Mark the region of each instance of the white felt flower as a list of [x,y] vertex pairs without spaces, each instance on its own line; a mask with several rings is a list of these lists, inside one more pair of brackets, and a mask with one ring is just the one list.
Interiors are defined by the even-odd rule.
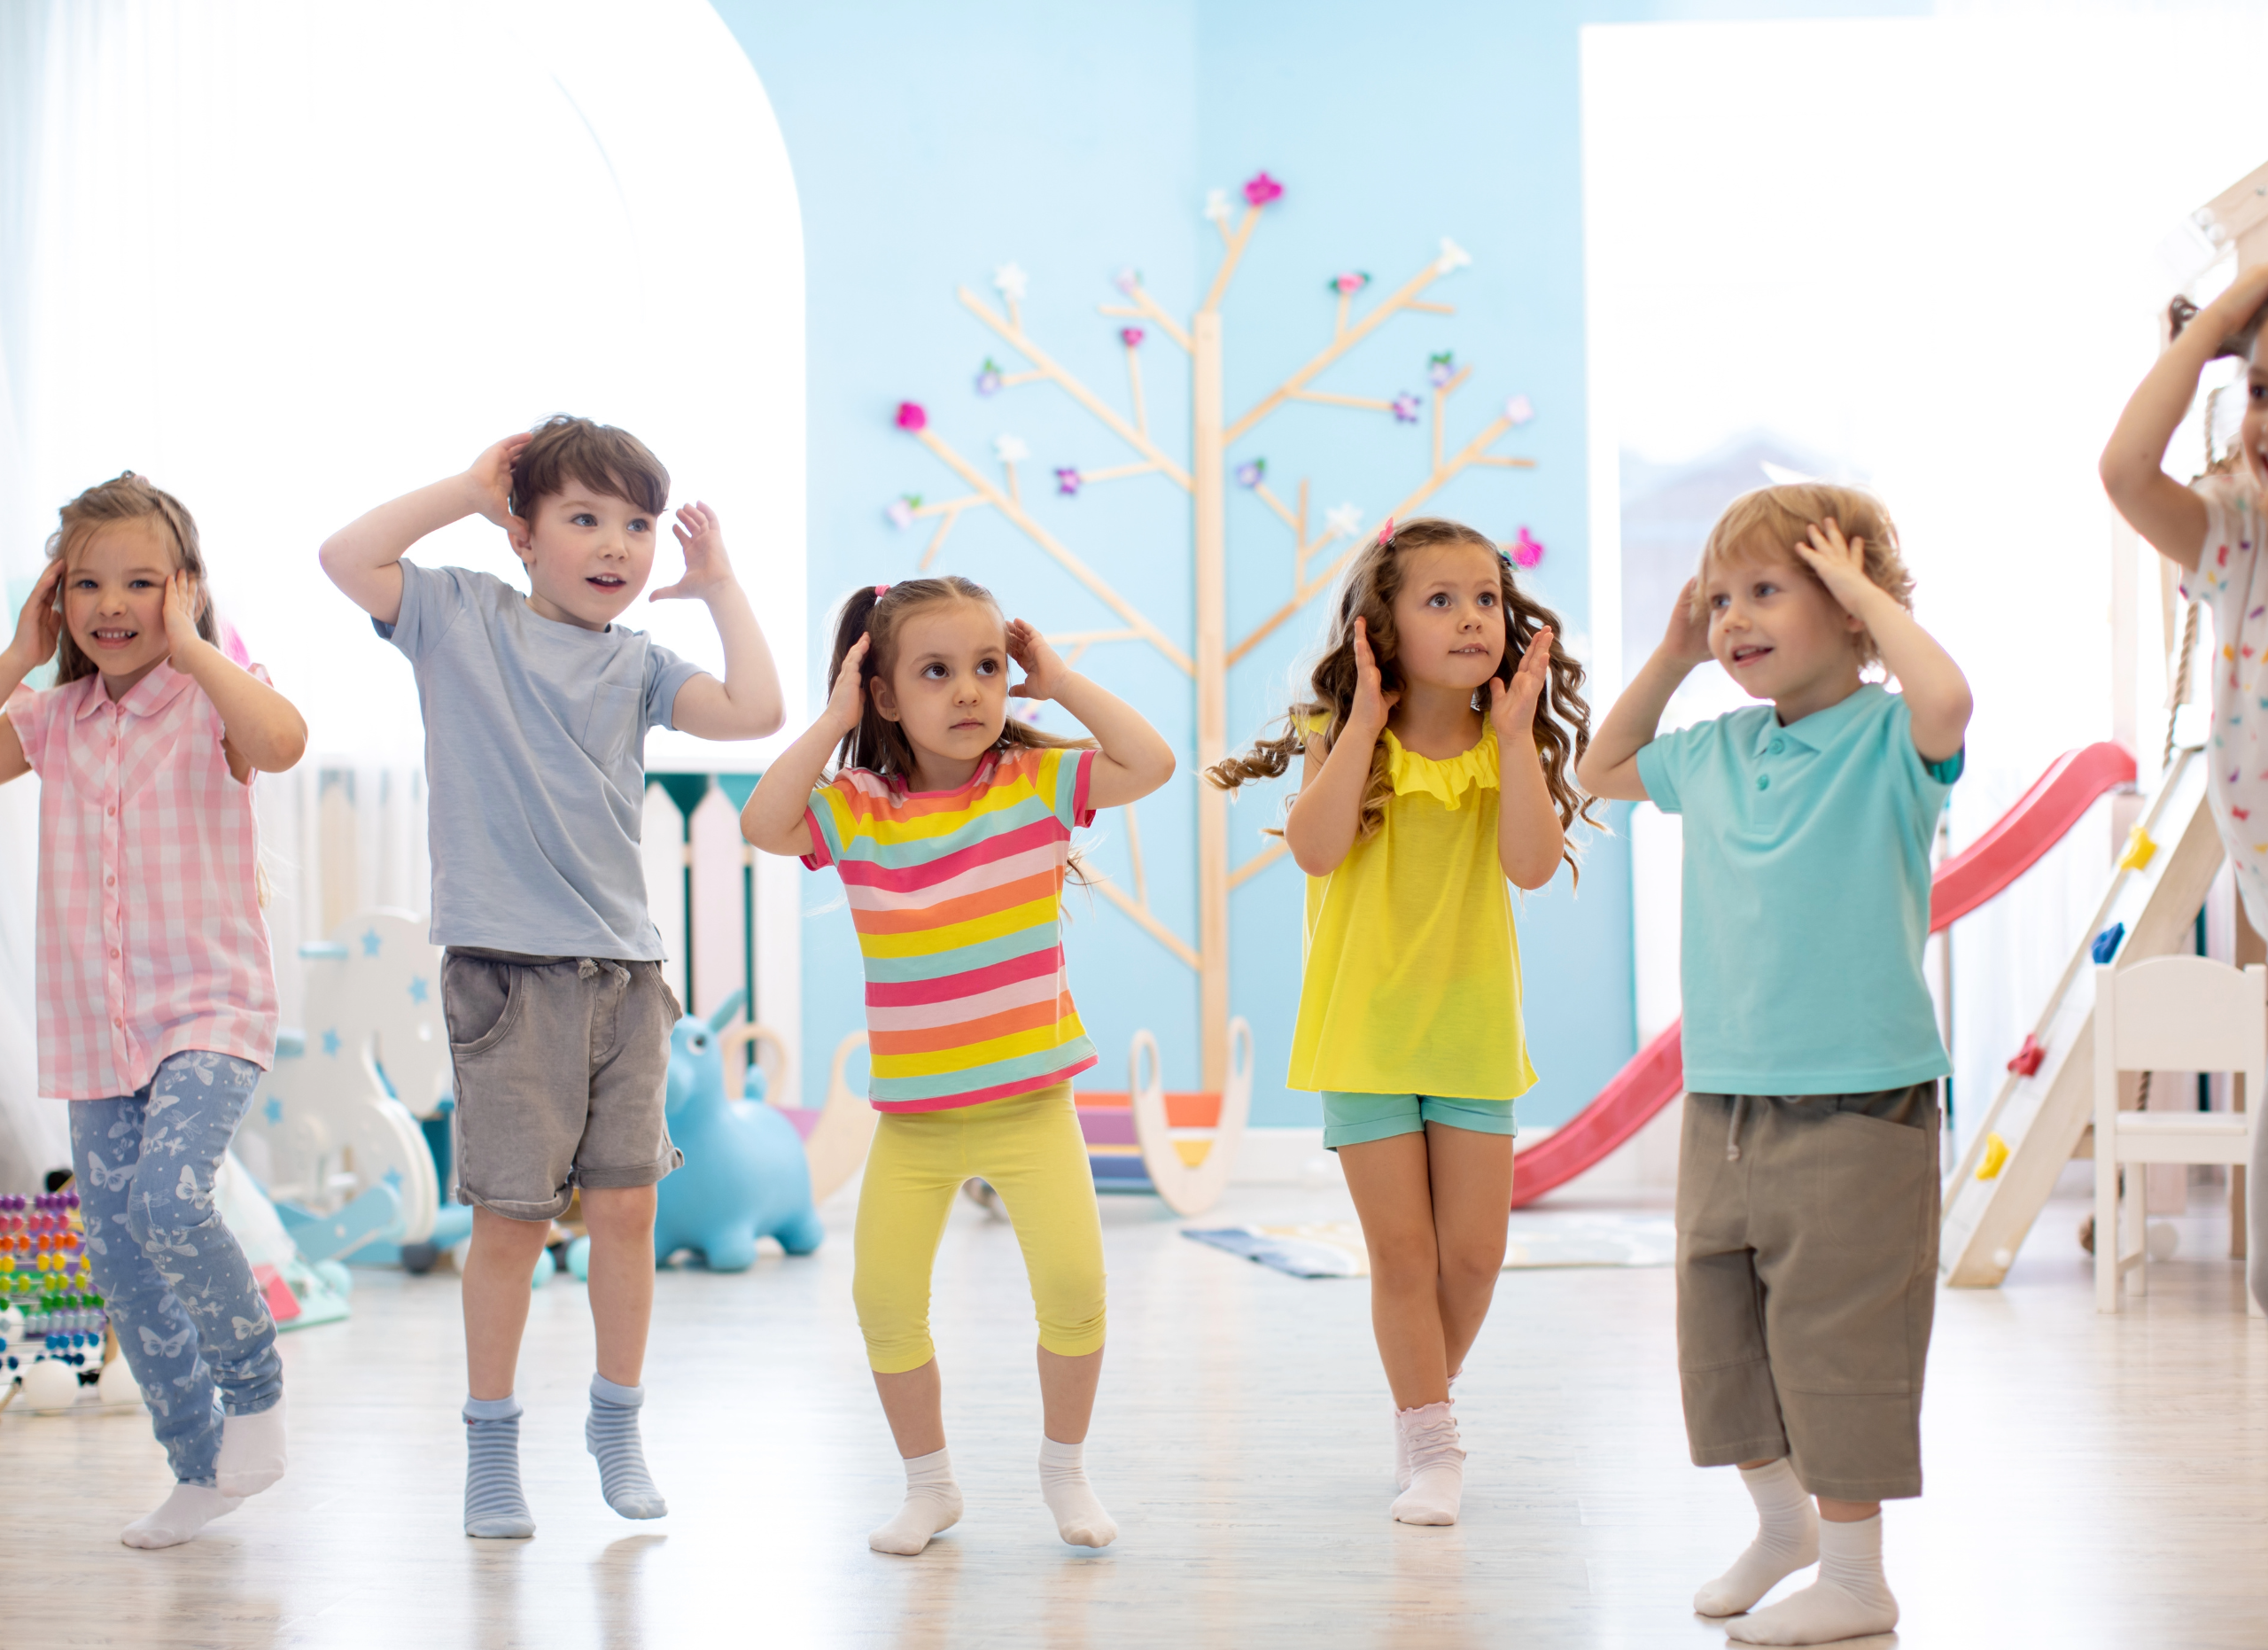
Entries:
[[1012,301],[1021,301],[1026,294],[1028,288],[1028,276],[1018,264],[1012,261],[996,267],[993,276],[993,284],[1005,298]]
[[1360,506],[1352,502],[1346,502],[1331,509],[1325,512],[1325,525],[1332,534],[1343,537],[1353,537],[1360,532],[1363,523],[1363,511]]
[[993,444],[997,457],[1004,463],[1014,463],[1024,461],[1031,455],[1029,447],[1021,438],[1012,434],[1003,434],[995,438]]
[[1202,214],[1208,219],[1216,222],[1224,222],[1231,216],[1232,209],[1225,189],[1216,188],[1208,191]]
[[1535,416],[1535,412],[1528,398],[1524,394],[1511,396],[1504,404],[1503,416],[1516,427],[1530,421]]
[[1469,266],[1472,261],[1471,254],[1451,239],[1444,236],[1440,242],[1441,251],[1434,266],[1436,274],[1445,276],[1458,269]]

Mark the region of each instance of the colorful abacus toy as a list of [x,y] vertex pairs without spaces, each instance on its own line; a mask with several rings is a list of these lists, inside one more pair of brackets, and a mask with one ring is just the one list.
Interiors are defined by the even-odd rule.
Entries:
[[77,1397],[52,1374],[31,1375],[36,1366],[53,1363],[74,1388],[96,1382],[105,1366],[107,1318],[103,1297],[94,1291],[76,1192],[66,1189],[28,1197],[19,1195],[0,1196],[0,1369],[4,1369],[8,1389],[21,1387],[36,1409],[50,1409],[58,1395],[67,1403]]

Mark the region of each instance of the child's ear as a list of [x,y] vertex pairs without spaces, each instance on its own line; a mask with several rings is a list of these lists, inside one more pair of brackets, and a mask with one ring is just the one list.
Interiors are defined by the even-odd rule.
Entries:
[[527,518],[515,514],[507,516],[507,528],[508,537],[516,556],[525,564],[532,565],[532,523]]
[[870,679],[868,685],[871,699],[876,712],[885,720],[897,722],[902,720],[891,685],[887,678],[878,674]]

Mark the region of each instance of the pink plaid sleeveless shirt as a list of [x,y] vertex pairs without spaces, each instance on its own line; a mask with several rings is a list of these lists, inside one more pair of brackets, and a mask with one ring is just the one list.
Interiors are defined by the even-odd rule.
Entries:
[[18,691],[4,706],[41,785],[36,973],[39,1093],[52,1098],[89,1100],[130,1094],[151,1082],[160,1062],[183,1050],[220,1051],[267,1068],[273,1057],[279,1014],[269,937],[256,895],[257,834],[251,787],[229,774],[219,712],[189,675],[161,663],[114,704],[97,674],[39,693]]

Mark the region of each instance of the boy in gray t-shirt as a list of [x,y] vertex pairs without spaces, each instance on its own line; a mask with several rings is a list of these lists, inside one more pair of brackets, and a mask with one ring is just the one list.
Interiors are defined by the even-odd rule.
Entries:
[[[467,1535],[525,1537],[535,1529],[518,1481],[516,1366],[537,1254],[578,1187],[590,1236],[589,1293],[598,1348],[586,1436],[609,1504],[626,1518],[658,1518],[667,1510],[644,1465],[636,1420],[652,1296],[656,1184],[681,1160],[665,1130],[664,1092],[670,1031],[682,1011],[660,972],[666,946],[648,913],[640,848],[645,733],[656,724],[722,741],[763,737],[782,724],[782,697],[765,640],[728,561],[716,513],[698,502],[675,511],[685,575],[650,598],[696,597],[710,605],[727,663],[722,681],[617,623],[649,580],[669,483],[661,463],[628,432],[563,415],[488,448],[468,471],[380,506],[331,536],[320,552],[325,572],[414,664],[425,725],[434,940],[445,947],[443,1000],[454,1066],[458,1198],[474,1208],[474,1237],[462,1285],[469,1370]],[[504,528],[529,577],[527,595],[483,572],[409,563],[404,552],[429,533],[475,512]]]

